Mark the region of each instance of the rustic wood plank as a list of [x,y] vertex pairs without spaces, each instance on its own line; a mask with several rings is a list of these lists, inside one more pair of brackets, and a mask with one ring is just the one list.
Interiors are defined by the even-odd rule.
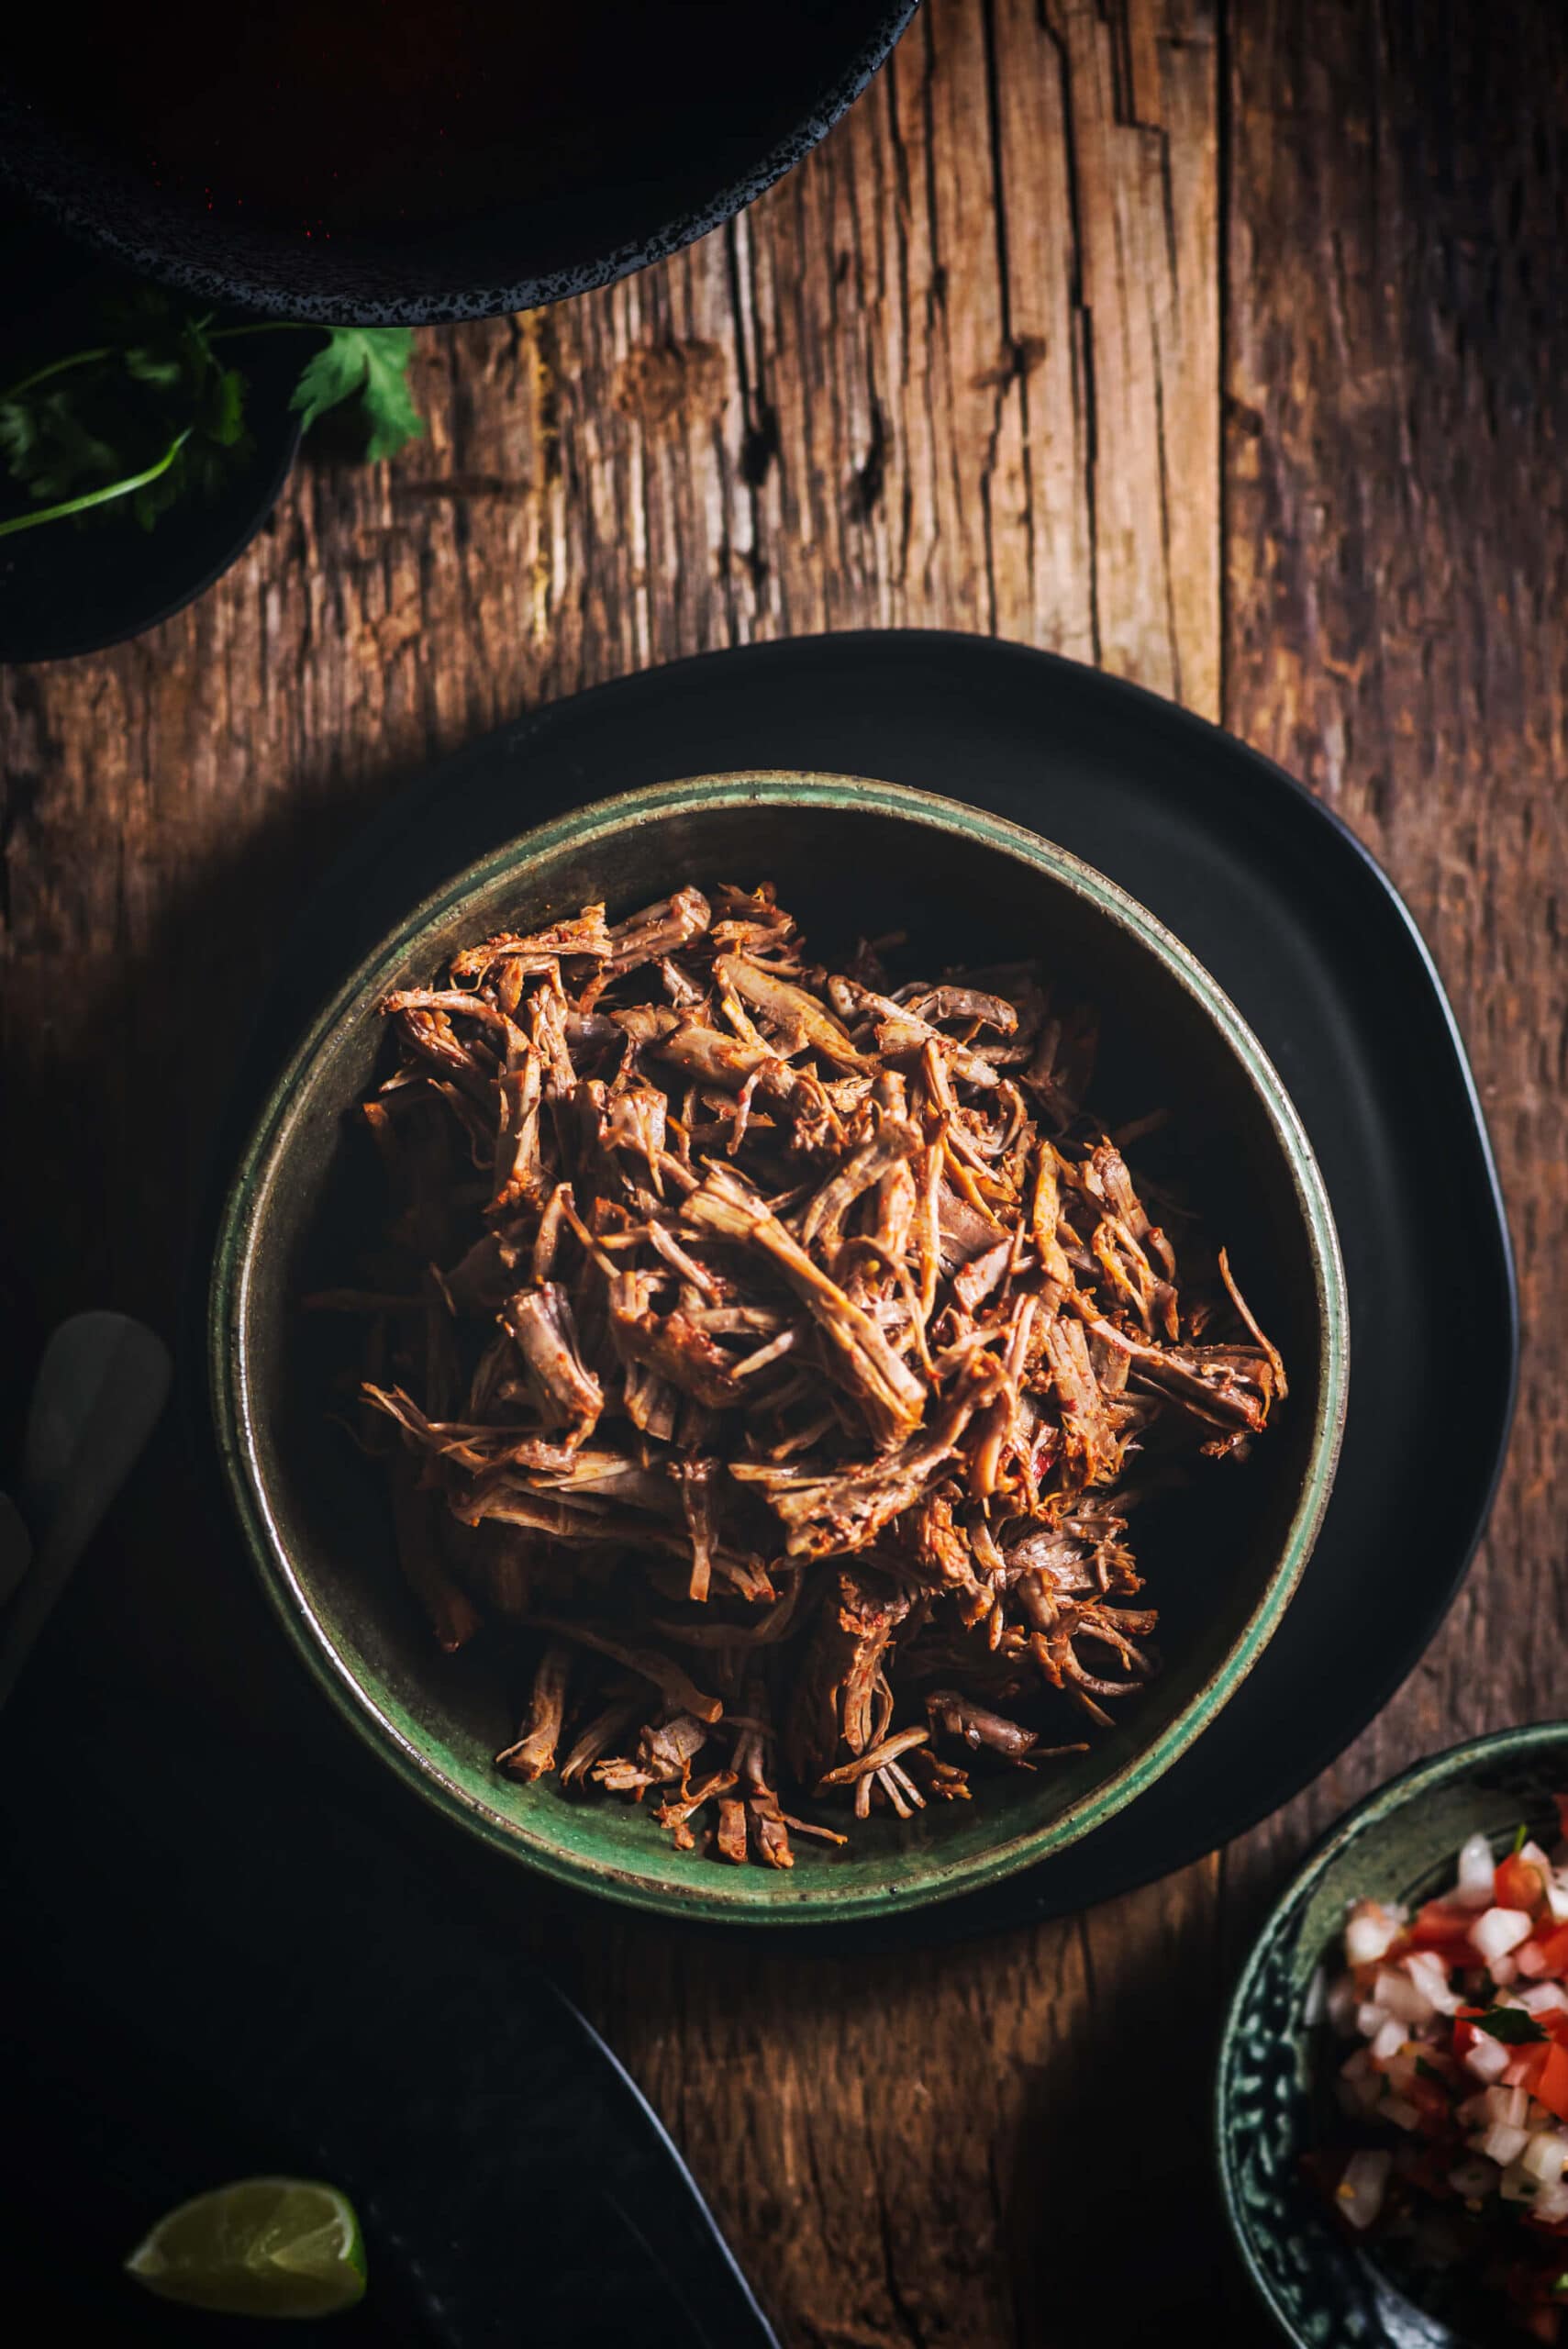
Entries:
[[1520,1252],[1527,1343],[1518,1441],[1489,1542],[1445,1631],[1384,1718],[1313,1791],[1234,1857],[1241,1880],[1255,1880],[1349,1798],[1414,1754],[1491,1726],[1562,1710],[1557,1655],[1568,1599],[1556,1491],[1564,1461],[1568,1246],[1563,1057],[1568,978],[1559,931],[1568,869],[1564,797],[1568,668],[1560,618],[1568,584],[1568,507],[1561,455],[1568,432],[1568,322],[1560,294],[1568,33],[1560,11],[1525,7],[1506,46],[1480,6],[1387,0],[1373,17],[1323,7],[1240,11],[1231,55],[1234,148],[1227,447],[1230,607],[1227,715],[1231,725],[1303,774],[1385,861],[1432,946],[1477,1069]]
[[[1,1019],[17,1115],[38,1142],[9,1167],[13,1214],[47,1313],[105,1296],[164,1319],[231,1035],[307,874],[411,766],[546,696],[678,653],[789,631],[882,622],[990,628],[1113,665],[1215,708],[1219,655],[1216,79],[1211,21],[1188,0],[1096,6],[934,0],[877,86],[812,160],[734,227],[624,285],[555,311],[424,339],[419,371],[429,439],[395,466],[367,474],[306,462],[266,535],[217,591],[140,646],[4,681],[7,890]],[[1208,1877],[1196,1870],[1091,1920],[975,1949],[865,1966],[754,1960],[648,1925],[606,1921],[573,1950],[575,1985],[672,2122],[793,2343],[978,2349],[1081,2336],[1088,2306],[1039,2225],[1042,2207],[1114,2261],[1084,2197],[1077,2147],[1107,2086],[1132,2088],[1121,2017],[1146,1946],[1203,1965]],[[243,1718],[272,1701],[250,1617],[223,1642],[204,1629],[208,1547],[168,1453],[128,1507],[112,1571],[86,1579],[64,1627],[80,1669],[201,1687]],[[1173,2165],[1199,2159],[1192,2131],[1172,2136]],[[1195,2092],[1204,2059],[1195,2036],[1181,2068]],[[39,1208],[80,1200],[81,1220]]]
[[1561,454],[1568,430],[1568,324],[1558,289],[1564,204],[1568,27],[1545,6],[1516,12],[1506,44],[1481,6],[1386,0],[1375,12],[1275,6],[1235,11],[1228,112],[1232,129],[1227,391],[1227,722],[1304,775],[1384,859],[1431,943],[1477,1069],[1520,1255],[1526,1347],[1517,1440],[1487,1543],[1447,1624],[1391,1707],[1311,1790],[1227,1854],[1219,1948],[1233,1965],[1271,1884],[1346,1804],[1419,1754],[1495,1726],[1562,1712],[1559,1653],[1568,1610],[1558,1498],[1567,1442],[1568,1230],[1563,1082],[1568,984],[1559,927],[1568,873],[1563,799],[1568,673],[1559,617],[1568,579],[1568,516]]
[[[573,1946],[581,1993],[671,2121],[794,2343],[839,2349],[1134,2341],[1187,2303],[1218,2244],[1202,2180],[1202,2091],[1212,2025],[1240,1936],[1304,1839],[1372,1780],[1464,1731],[1553,1709],[1566,1573],[1553,1508],[1565,1453],[1564,905],[1564,313],[1559,295],[1568,28],[1545,0],[1514,12],[1506,41],[1479,1],[1233,0],[1223,35],[1200,0],[930,0],[888,71],[814,158],[735,226],[628,284],[556,311],[423,339],[427,443],[373,474],[306,463],[269,530],[219,588],[153,637],[109,656],[1,679],[0,1031],[7,1074],[6,1228],[49,1315],[107,1298],[164,1320],[230,1040],[307,876],[415,765],[545,696],[676,653],[811,628],[905,622],[994,629],[1115,666],[1226,720],[1308,777],[1388,862],[1433,941],[1479,1067],[1524,1252],[1530,1349],[1515,1466],[1483,1562],[1442,1638],[1382,1721],[1301,1802],[1224,1857],[1073,1923],[954,1954],[857,1966],[770,1960],[617,1920]],[[83,1666],[250,1699],[244,1638],[200,1636],[205,1537],[168,1453],[85,1579],[64,1629]],[[1133,2307],[1098,2292],[1129,2265],[1125,2213],[1094,2158],[1105,2121],[1140,2091],[1149,2043],[1171,2049],[1170,2120],[1148,2158]],[[1260,2337],[1238,2301],[1227,2338]]]

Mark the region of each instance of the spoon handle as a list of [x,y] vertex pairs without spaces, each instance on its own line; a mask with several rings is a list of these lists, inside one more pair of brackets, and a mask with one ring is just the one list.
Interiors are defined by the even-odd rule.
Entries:
[[24,1445],[20,1497],[24,1512],[36,1532],[37,1549],[31,1564],[0,1618],[0,1705],[4,1703],[73,1567],[148,1440],[166,1399],[172,1370],[167,1348],[150,1330],[124,1315],[98,1310],[76,1316],[57,1328],[45,1349],[33,1395]]

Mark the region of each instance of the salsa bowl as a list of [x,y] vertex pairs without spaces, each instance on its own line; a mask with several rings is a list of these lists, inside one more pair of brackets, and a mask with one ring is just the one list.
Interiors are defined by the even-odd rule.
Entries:
[[1425,1758],[1366,1797],[1337,1823],[1298,1869],[1266,1919],[1236,1986],[1223,2028],[1216,2086],[1216,2150],[1227,2219],[1250,2278],[1284,2338],[1301,2349],[1344,2349],[1379,2340],[1419,2349],[1476,2349],[1479,2341],[1520,2339],[1499,2304],[1496,2325],[1478,2332],[1455,2298],[1452,2277],[1416,2266],[1408,2253],[1337,2225],[1302,2173],[1303,2157],[1356,2138],[1331,2097],[1332,2075],[1351,2043],[1332,2037],[1322,2011],[1324,1980],[1343,1965],[1338,1948],[1351,1904],[1363,1898],[1412,1910],[1452,1884],[1456,1853],[1477,1835],[1501,1858],[1522,1825],[1549,1843],[1559,1840],[1557,1796],[1568,1787],[1568,1723],[1544,1722],[1504,1730]]

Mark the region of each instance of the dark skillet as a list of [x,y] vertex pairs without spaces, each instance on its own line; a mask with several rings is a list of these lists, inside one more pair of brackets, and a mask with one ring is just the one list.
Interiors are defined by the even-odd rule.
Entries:
[[90,1],[85,11],[32,11],[0,55],[0,171],[61,226],[128,266],[209,301],[328,322],[409,323],[513,312],[607,283],[717,226],[804,155],[866,84],[913,14],[916,0],[581,0],[544,10],[520,0],[279,0],[264,10],[217,12],[195,0]]

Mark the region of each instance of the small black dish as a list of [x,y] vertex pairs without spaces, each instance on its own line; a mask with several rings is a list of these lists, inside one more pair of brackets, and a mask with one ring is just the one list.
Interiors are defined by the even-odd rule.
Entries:
[[[951,1940],[1077,1910],[1170,1872],[1237,1836],[1301,1790],[1384,1707],[1429,1642],[1459,1585],[1490,1508],[1512,1418],[1518,1353],[1517,1300],[1509,1241],[1485,1123],[1449,1005],[1411,917],[1385,874],[1342,824],[1283,772],[1223,732],[1132,686],[1053,656],[993,640],[910,629],[795,640],[687,660],[589,691],[471,746],[401,793],[326,878],[291,941],[244,1061],[217,1173],[224,1186],[270,1078],[328,994],[414,903],[502,842],[566,807],[679,775],[764,767],[868,774],[971,801],[1040,832],[1116,880],[1168,925],[1227,990],[1285,1081],[1327,1181],[1345,1261],[1351,1318],[1350,1404],[1335,1488],[1311,1563],[1276,1638],[1218,1721],[1151,1790],[1083,1843],[1000,1884],[894,1921],[818,1930],[811,1952]],[[1440,1368],[1452,1329],[1464,1330],[1468,1377],[1458,1387]],[[192,1290],[204,1292],[214,1225],[196,1234]],[[1429,1275],[1440,1256],[1448,1270],[1440,1297]]]
[[[299,448],[300,421],[288,404],[301,367],[300,337],[259,337],[246,346],[248,453],[215,496],[182,498],[145,530],[128,511],[113,506],[0,538],[0,662],[16,663],[64,658],[100,651],[141,634],[184,607],[221,576],[253,540],[278,500]],[[6,294],[5,323],[0,324],[0,394],[46,355],[71,351],[82,337],[82,315],[121,274],[50,228],[33,221],[13,201],[0,204],[0,277]],[[0,498],[7,514],[14,510],[9,484],[0,483]]]
[[150,0],[137,11],[88,0],[85,18],[34,13],[0,56],[0,173],[61,228],[131,269],[211,302],[321,323],[414,324],[515,312],[598,286],[684,246],[731,217],[806,154],[862,90],[912,17],[917,0],[773,0],[767,8],[700,0],[579,0],[575,8],[538,11],[496,0],[453,0],[439,12],[394,0],[368,15],[356,0],[292,0],[217,18],[197,0]]

